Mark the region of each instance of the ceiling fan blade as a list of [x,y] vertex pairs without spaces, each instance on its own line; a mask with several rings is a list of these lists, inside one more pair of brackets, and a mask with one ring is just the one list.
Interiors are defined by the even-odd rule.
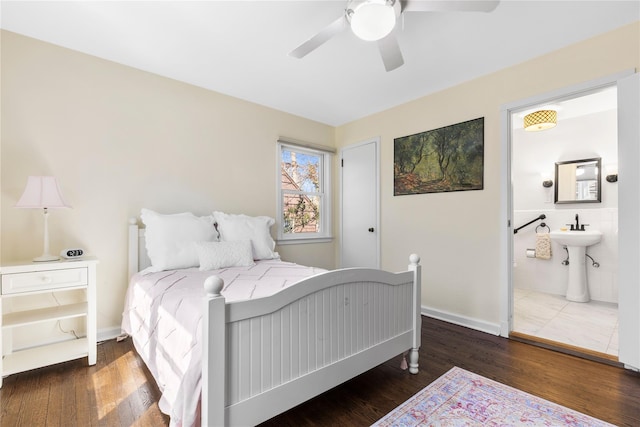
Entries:
[[403,57],[394,31],[382,39],[378,40],[378,46],[385,68],[387,72],[391,71],[403,65],[404,63]]
[[343,31],[346,26],[346,20],[345,16],[342,16],[323,29],[318,33],[306,41],[289,53],[289,55],[298,58],[302,58],[314,50],[334,36]]
[[408,0],[404,2],[402,12],[419,12],[458,11],[483,12],[491,12],[497,7],[500,1],[476,1],[472,0],[462,1],[453,0],[447,1],[413,0]]

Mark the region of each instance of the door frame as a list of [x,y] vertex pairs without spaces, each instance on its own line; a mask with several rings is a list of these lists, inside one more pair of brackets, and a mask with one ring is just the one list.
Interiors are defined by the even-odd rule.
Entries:
[[[513,113],[519,112],[533,106],[555,102],[578,97],[605,87],[617,86],[618,81],[635,73],[635,69],[629,69],[612,75],[552,91],[503,105],[500,110],[501,122],[501,155],[503,160],[501,167],[501,180],[500,197],[501,201],[500,218],[500,330],[500,336],[508,337],[513,327],[513,202],[511,167],[512,157],[512,124],[511,117]],[[618,158],[623,157],[628,149],[618,140]],[[640,198],[637,192],[623,195],[619,194],[619,198],[625,197],[634,198],[637,204]],[[624,217],[619,217],[619,229],[624,230],[627,224],[622,223],[627,219]],[[636,260],[640,256],[640,251],[636,249]],[[624,293],[619,291],[619,295]]]
[[374,144],[375,148],[375,174],[376,178],[374,182],[376,199],[375,204],[376,208],[375,233],[376,248],[375,253],[375,268],[379,269],[381,264],[380,211],[380,145],[381,138],[377,136],[352,144],[345,146],[340,149],[339,168],[340,168],[339,179],[339,212],[340,224],[339,228],[340,242],[340,250],[339,259],[341,269],[343,266],[343,247],[344,243],[343,224],[343,187],[344,183],[343,176],[343,169],[341,164],[344,151],[369,144]]

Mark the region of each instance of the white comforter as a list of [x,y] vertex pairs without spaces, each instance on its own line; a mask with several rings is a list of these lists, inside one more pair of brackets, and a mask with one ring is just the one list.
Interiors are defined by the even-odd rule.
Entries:
[[268,296],[305,278],[326,270],[307,267],[279,260],[264,260],[251,267],[238,267],[202,272],[197,269],[172,270],[146,274],[142,272],[132,277],[126,296],[122,326],[123,332],[132,336],[135,347],[154,377],[162,393],[158,408],[171,417],[171,426],[188,426],[199,425],[199,404],[201,388],[201,323],[204,295],[203,283],[206,278],[214,274],[224,279],[225,285],[222,293],[228,301],[253,299]]

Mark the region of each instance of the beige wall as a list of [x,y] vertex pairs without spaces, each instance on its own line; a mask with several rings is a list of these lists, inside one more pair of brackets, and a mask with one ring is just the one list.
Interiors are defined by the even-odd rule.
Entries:
[[[126,284],[126,229],[128,218],[138,215],[142,206],[166,213],[184,211],[206,214],[215,209],[231,213],[276,216],[276,139],[281,136],[332,146],[334,133],[332,127],[25,37],[3,30],[2,39],[1,229],[2,260],[29,260],[42,252],[43,219],[40,211],[13,208],[23,190],[28,175],[55,175],[73,210],[51,210],[49,223],[52,253],[56,253],[65,247],[79,246],[100,258],[98,270],[98,329],[119,327]],[[284,259],[330,268],[334,266],[335,244],[329,243],[277,247]]]
[[[506,159],[502,158],[501,147],[500,108],[504,104],[633,68],[640,69],[640,24],[636,23],[617,30],[518,65],[339,127],[336,131],[336,146],[341,147],[376,136],[381,136],[381,224],[382,268],[393,270],[404,268],[411,252],[421,255],[423,268],[422,305],[441,312],[498,326],[500,310],[500,229],[506,225],[499,222],[501,205],[500,190],[501,168]],[[485,117],[484,190],[475,191],[402,196],[393,197],[393,142],[395,138],[473,119]]]
[[[344,146],[376,136],[381,136],[381,195],[382,267],[391,270],[404,269],[412,252],[420,254],[423,266],[423,306],[496,325],[499,320],[499,246],[500,184],[501,152],[499,106],[544,92],[640,66],[640,24],[635,24],[519,65],[336,128],[331,127],[10,33],[2,31],[2,112],[0,228],[3,260],[28,259],[40,254],[42,246],[42,213],[13,208],[29,174],[49,174],[57,176],[73,209],[53,211],[50,217],[52,250],[79,245],[100,258],[98,279],[99,329],[119,326],[126,280],[126,222],[144,206],[164,212],[191,211],[202,215],[214,209],[275,216],[275,141],[279,135],[322,144]],[[485,174],[483,190],[393,197],[393,138],[485,116]],[[284,259],[331,268],[337,258],[338,243],[278,247]]]

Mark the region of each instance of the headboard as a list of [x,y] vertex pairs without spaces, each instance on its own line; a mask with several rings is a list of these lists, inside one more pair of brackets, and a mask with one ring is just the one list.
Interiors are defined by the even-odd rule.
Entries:
[[145,228],[138,228],[138,222],[137,218],[129,218],[128,235],[128,277],[131,278],[136,273],[150,266],[151,262],[146,252],[145,239]]

